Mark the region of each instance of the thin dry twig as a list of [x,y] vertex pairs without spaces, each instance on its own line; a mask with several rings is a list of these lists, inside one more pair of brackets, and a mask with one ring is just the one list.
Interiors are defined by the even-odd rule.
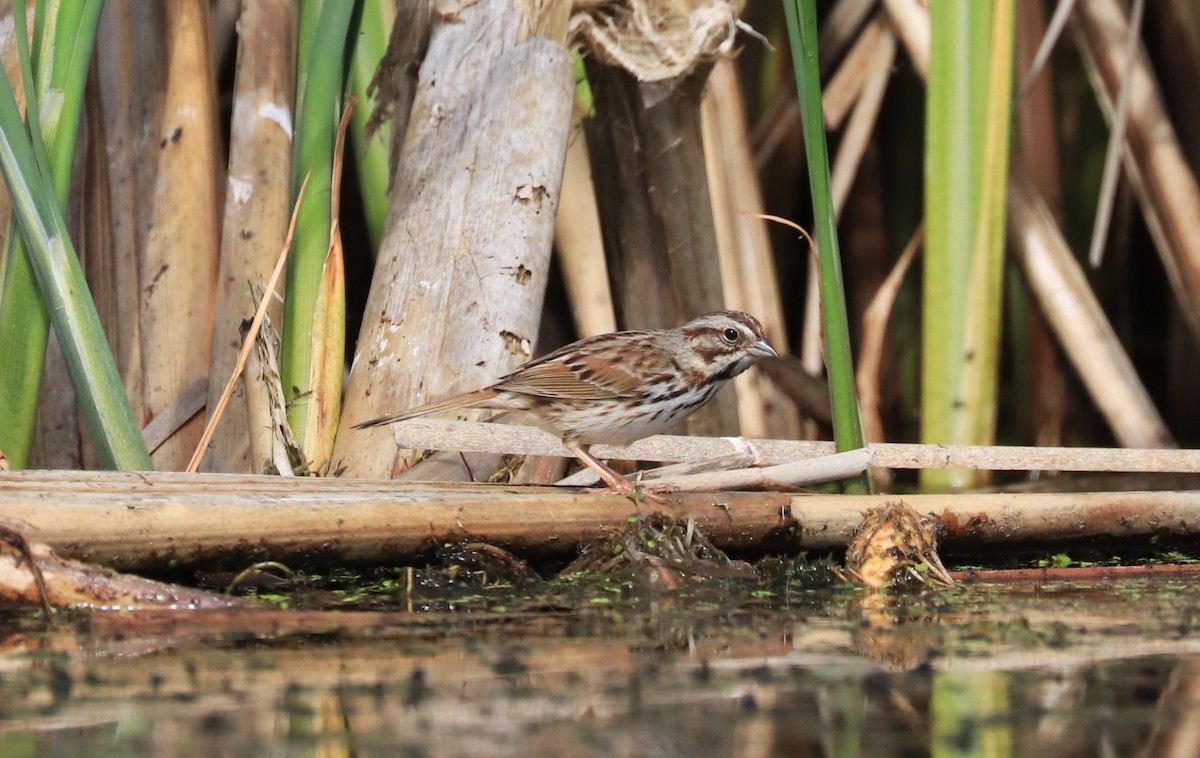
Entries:
[[777,215],[769,214],[754,213],[745,211],[738,211],[739,215],[775,222],[789,227],[800,233],[809,243],[812,255],[816,256],[817,250],[817,245],[814,239],[805,229],[795,222]]
[[878,33],[871,36],[871,58],[864,63],[861,86],[858,91],[854,107],[843,134],[833,166],[831,180],[835,215],[840,218],[878,119],[891,75],[896,53],[896,37],[883,23],[873,23],[869,29],[878,28]]
[[1075,0],[1060,0],[1048,25],[1042,40],[1023,81],[1014,102],[1018,108],[1022,105],[1037,79],[1045,67],[1050,55],[1060,38],[1075,4]]
[[1107,240],[1121,167],[1121,153],[1125,146],[1125,135],[1129,112],[1130,93],[1132,89],[1133,73],[1137,58],[1136,54],[1141,34],[1145,5],[1145,0],[1134,0],[1126,39],[1125,60],[1121,85],[1113,114],[1096,212],[1088,256],[1089,263],[1096,269],[1102,262],[1105,244]]
[[[920,225],[913,234],[902,253],[866,308],[862,319],[863,329],[856,381],[865,436],[868,442],[878,442],[886,439],[879,407],[884,346],[892,310],[904,278],[924,239],[924,226]],[[877,487],[882,487],[885,479],[890,480],[890,473],[885,469],[879,469],[871,474]]]
[[[230,399],[250,353],[254,348],[257,336],[265,317],[270,300],[269,296],[264,296],[246,334],[234,369],[216,406],[208,420],[200,440],[186,469],[187,473],[195,473],[198,469],[206,449]],[[287,233],[278,260],[265,289],[266,293],[274,292],[282,272],[290,249],[299,210],[310,176],[306,176],[297,195]]]

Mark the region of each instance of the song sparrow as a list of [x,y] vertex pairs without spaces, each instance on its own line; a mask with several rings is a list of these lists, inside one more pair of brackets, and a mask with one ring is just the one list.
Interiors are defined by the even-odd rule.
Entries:
[[522,366],[488,387],[360,423],[355,428],[384,425],[434,413],[471,407],[528,411],[537,426],[561,437],[565,447],[596,472],[611,489],[629,498],[638,496],[636,485],[589,453],[588,447],[595,443],[626,444],[667,430],[708,402],[727,381],[746,370],[757,358],[777,356],[757,319],[740,311],[722,311],[705,315],[674,329],[609,333],[579,340]]

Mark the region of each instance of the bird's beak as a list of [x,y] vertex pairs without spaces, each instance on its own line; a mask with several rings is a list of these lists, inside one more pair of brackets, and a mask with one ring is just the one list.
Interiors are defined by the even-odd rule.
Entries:
[[779,357],[774,348],[764,339],[759,339],[749,346],[748,351],[750,355],[759,358],[770,358]]

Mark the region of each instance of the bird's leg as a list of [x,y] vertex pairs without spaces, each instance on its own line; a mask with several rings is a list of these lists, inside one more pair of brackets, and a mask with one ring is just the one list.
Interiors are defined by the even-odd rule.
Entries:
[[590,468],[594,470],[611,490],[636,502],[640,499],[662,506],[668,505],[665,501],[646,489],[642,488],[592,455],[585,446],[577,445],[567,445],[567,449],[573,453],[577,458]]

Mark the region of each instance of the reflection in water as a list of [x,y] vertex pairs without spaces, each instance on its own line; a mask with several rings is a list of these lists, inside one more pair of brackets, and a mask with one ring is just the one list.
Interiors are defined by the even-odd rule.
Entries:
[[1037,755],[1196,755],[1200,728],[1200,644],[1192,618],[1199,590],[1176,586],[992,587],[964,582],[948,593],[882,598],[837,590],[803,600],[795,595],[769,602],[726,594],[724,606],[673,595],[620,601],[603,608],[571,613],[257,614],[237,621],[199,613],[134,634],[120,617],[85,616],[72,628],[47,633],[0,619],[0,755],[197,755],[644,756]]

